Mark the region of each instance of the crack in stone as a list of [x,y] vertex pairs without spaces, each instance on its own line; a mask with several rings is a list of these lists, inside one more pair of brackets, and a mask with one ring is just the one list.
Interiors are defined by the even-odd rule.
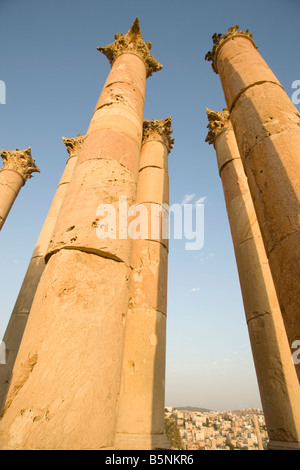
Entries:
[[270,80],[262,80],[251,84],[241,90],[234,99],[232,103],[230,108],[229,113],[230,115],[232,112],[234,107],[241,96],[249,89],[255,87],[253,86],[261,85],[265,83],[271,83],[278,86],[285,91],[283,87],[280,83]]

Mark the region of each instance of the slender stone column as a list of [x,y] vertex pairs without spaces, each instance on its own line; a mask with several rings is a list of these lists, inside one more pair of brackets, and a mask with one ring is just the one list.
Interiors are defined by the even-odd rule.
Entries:
[[65,169],[58,186],[50,208],[42,228],[34,250],[26,273],[17,299],[3,338],[6,349],[6,364],[0,367],[0,409],[1,409],[5,399],[9,385],[12,371],[31,307],[38,284],[45,266],[45,260],[44,260],[54,227],[60,210],[72,175],[75,167],[82,143],[85,137],[79,134],[76,138],[63,138],[64,143],[66,144],[69,155]]
[[135,202],[141,144],[146,78],[161,67],[148,50],[152,44],[144,42],[137,18],[130,30],[124,35],[117,33],[115,43],[99,49],[111,60],[112,67],[97,104],[58,218],[46,258],[47,263],[38,287],[17,358],[0,428],[0,443],[7,448],[38,449],[98,449],[113,446],[116,428],[117,402],[120,386],[130,270],[131,239],[122,231],[122,237],[110,238],[110,231],[103,237],[100,228],[104,209],[115,210],[121,220],[124,214],[118,212],[120,196],[126,197],[129,204]]
[[[212,51],[206,55],[206,59],[212,61],[213,70],[219,73],[227,104],[250,189],[272,274],[291,349],[292,352],[297,344],[295,340],[300,340],[300,317],[299,313],[300,297],[300,225],[299,221],[300,203],[300,114],[273,73],[258,52],[249,31],[242,31],[236,26],[228,29],[226,34],[213,36],[214,45]],[[300,380],[300,362],[295,366]]]
[[[167,295],[167,276],[168,240],[162,238],[162,220],[157,216],[162,213],[161,208],[163,204],[169,205],[168,155],[173,145],[171,122],[171,117],[162,120],[144,121],[144,134],[137,191],[136,210],[141,227],[141,238],[134,239],[132,244],[131,267],[132,271],[126,327],[121,389],[119,402],[117,428],[115,447],[123,450],[169,448],[170,444],[164,434],[165,367]],[[151,224],[151,208],[154,216],[152,223],[159,223],[155,229]]]
[[2,149],[1,154],[4,166],[0,171],[0,231],[21,188],[29,178],[31,178],[33,172],[41,172],[36,165],[34,160],[31,155],[31,148],[29,148],[22,150],[17,149],[13,151]]
[[209,121],[209,130],[206,141],[214,145],[216,151],[220,175],[222,182],[233,242],[248,329],[261,399],[265,416],[270,442],[269,447],[273,448],[276,442],[281,442],[286,449],[300,447],[300,406],[299,397],[300,389],[295,368],[292,362],[289,345],[268,262],[247,180],[227,110],[219,112],[207,110]]

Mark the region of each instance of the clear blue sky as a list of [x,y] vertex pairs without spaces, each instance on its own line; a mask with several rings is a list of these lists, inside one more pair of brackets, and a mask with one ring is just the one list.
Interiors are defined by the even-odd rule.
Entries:
[[225,103],[219,78],[203,58],[211,48],[213,32],[224,33],[228,27],[238,24],[241,29],[250,29],[260,52],[279,79],[289,95],[293,94],[292,81],[300,80],[299,41],[300,4],[298,0],[217,0],[213,1],[193,0],[180,1],[176,0],[111,0],[0,0],[1,34],[0,61],[0,79],[6,83],[6,105],[0,105],[0,147],[10,149],[32,147],[32,154],[41,170],[22,189],[0,234],[0,334],[3,335],[40,230],[66,163],[67,153],[61,137],[72,137],[86,132],[95,105],[110,68],[108,60],[96,48],[113,42],[115,32],[125,33],[138,15],[144,39],[152,42],[152,53],[163,65],[163,69],[147,79],[145,119],[162,119],[172,114],[175,144],[170,156],[170,204],[182,202],[186,195],[195,195],[194,200],[205,197],[205,242],[202,251],[185,251],[183,241],[171,241],[169,263],[166,396],[166,405],[191,405],[217,409],[228,409],[261,406],[244,313],[229,227],[214,149],[205,142],[207,121],[205,108],[222,109]]

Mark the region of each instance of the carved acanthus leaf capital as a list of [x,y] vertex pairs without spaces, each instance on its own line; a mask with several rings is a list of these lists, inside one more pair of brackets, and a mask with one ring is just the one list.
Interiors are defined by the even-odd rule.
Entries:
[[249,30],[243,31],[239,30],[239,26],[237,25],[227,29],[227,33],[221,34],[214,33],[212,37],[213,41],[213,46],[212,50],[207,53],[204,59],[212,62],[212,68],[216,74],[218,73],[217,69],[216,62],[217,57],[220,46],[228,39],[233,39],[234,37],[241,36],[246,37],[250,39],[256,49],[258,49],[253,40],[252,35]]
[[83,143],[86,137],[86,135],[78,134],[77,137],[73,138],[62,137],[62,139],[64,143],[65,144],[70,157],[77,156],[80,152]]
[[152,75],[152,73],[162,69],[162,65],[156,60],[150,52],[152,45],[150,41],[145,42],[140,29],[139,19],[136,18],[132,26],[126,34],[117,33],[115,36],[115,42],[106,46],[96,48],[106,56],[111,65],[119,55],[126,53],[131,53],[140,57],[145,63],[147,71],[147,78]]
[[25,181],[32,177],[32,172],[40,172],[40,169],[36,166],[35,161],[31,155],[31,147],[23,150],[15,149],[14,151],[3,149],[1,151],[1,156],[3,160],[3,165],[4,163],[3,169],[16,171],[22,176]]
[[166,118],[161,120],[152,119],[154,120],[143,120],[143,144],[148,140],[152,140],[157,139],[162,140],[166,146],[169,152],[173,149],[174,140],[171,136],[173,131],[171,127],[172,121],[172,115]]
[[231,129],[232,127],[228,110],[225,108],[221,111],[216,111],[206,108],[207,118],[208,116],[209,123],[207,127],[208,129],[208,133],[205,142],[208,142],[209,144],[213,144],[217,136],[223,131],[227,129]]

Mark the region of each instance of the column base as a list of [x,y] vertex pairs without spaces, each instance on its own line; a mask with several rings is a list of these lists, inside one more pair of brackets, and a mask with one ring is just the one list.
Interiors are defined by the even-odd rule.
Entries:
[[300,443],[295,442],[281,441],[276,441],[270,440],[267,446],[268,450],[300,450]]
[[117,433],[115,439],[114,448],[117,450],[166,450],[171,449],[171,445],[167,438],[164,434],[137,434]]

